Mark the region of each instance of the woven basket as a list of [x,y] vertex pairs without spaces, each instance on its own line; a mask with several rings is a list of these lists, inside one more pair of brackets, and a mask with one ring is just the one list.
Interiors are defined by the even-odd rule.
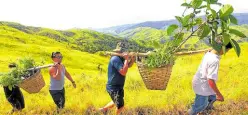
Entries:
[[37,93],[45,86],[45,82],[42,75],[40,70],[38,70],[35,74],[28,78],[22,81],[22,83],[18,86],[20,87],[29,93]]
[[144,65],[141,61],[137,61],[137,65],[139,70],[139,72],[147,89],[154,90],[165,90],[167,86],[168,82],[169,81],[172,70],[173,64],[166,65],[158,68],[149,68]]
[[[142,78],[144,83],[145,83],[147,89],[154,90],[165,90],[169,81],[170,77],[172,72],[173,64],[167,64],[169,65],[162,66],[158,68],[149,68],[142,63],[142,59],[144,59],[144,54],[140,56],[142,57],[136,56],[136,61],[139,71],[140,74]],[[212,49],[205,49],[203,50],[192,51],[184,52],[179,52],[175,53],[177,56],[184,55],[198,54],[199,53],[210,51]]]

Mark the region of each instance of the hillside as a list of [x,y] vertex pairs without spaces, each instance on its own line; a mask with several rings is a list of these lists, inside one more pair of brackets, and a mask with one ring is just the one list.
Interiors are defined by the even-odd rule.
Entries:
[[146,46],[150,46],[150,42],[153,41],[158,41],[162,43],[163,43],[169,39],[167,35],[166,31],[162,30],[159,30],[151,28],[145,27],[140,27],[142,28],[137,28],[133,30],[127,30],[119,34],[119,36],[124,38],[125,39],[129,40],[133,40],[137,42],[139,45]]
[[[39,37],[46,37],[54,40],[58,42],[65,43],[67,44],[67,47],[78,50],[93,53],[100,51],[109,51],[115,48],[117,43],[121,41],[129,42],[131,50],[139,51],[143,51],[147,49],[144,47],[140,47],[136,42],[132,41],[127,41],[119,37],[114,36],[98,32],[93,30],[83,29],[72,29],[63,31],[46,28],[35,27],[27,26],[17,23],[11,22],[0,22],[0,27],[2,27],[0,31],[5,30],[6,32],[14,30],[12,33],[17,35],[21,33],[22,34],[26,36]],[[133,49],[131,48],[136,48],[134,47],[139,47],[139,49]]]
[[[136,51],[145,52],[152,49],[151,41],[157,41],[163,43],[174,38],[167,36],[166,30],[162,29],[157,29],[149,27],[141,27],[124,31],[118,34],[118,36],[111,35],[98,32],[93,30],[83,29],[72,29],[61,31],[63,30],[55,30],[47,28],[35,27],[28,26],[22,25],[18,23],[8,22],[0,22],[1,31],[2,29],[8,33],[8,31],[12,31],[13,35],[17,35],[22,36],[20,35],[30,36],[35,38],[44,37],[54,40],[61,43],[65,43],[69,47],[75,50],[77,50],[91,53],[95,53],[99,51],[110,51],[115,48],[117,43],[121,41],[124,42],[128,42],[129,46],[129,51]],[[197,37],[195,37],[187,42],[182,48],[193,49],[191,50],[206,48],[208,41],[207,39],[201,40],[199,41]],[[232,26],[238,29],[245,33],[248,33],[248,25],[244,25],[240,26]],[[240,39],[233,36],[238,42],[244,42],[248,41],[247,38],[243,39]]]
[[[102,57],[98,55],[89,53],[74,49],[71,45],[66,42],[55,39],[45,36],[41,36],[37,34],[29,34],[14,28],[2,25],[0,28],[0,69],[2,73],[8,71],[7,65],[11,62],[15,61],[19,58],[29,56],[33,57],[36,62],[44,64],[52,63],[50,56],[52,51],[61,51],[63,55],[63,62],[67,69],[71,74],[77,84],[77,88],[75,90],[67,79],[65,83],[66,99],[64,114],[94,114],[93,108],[98,108],[103,106],[111,100],[106,90],[107,74],[107,66],[109,61],[109,57]],[[175,63],[171,77],[166,90],[159,91],[147,90],[135,65],[128,71],[125,88],[125,105],[127,109],[124,114],[181,114],[185,113],[193,101],[194,95],[191,85],[191,80],[201,61],[203,54],[196,54],[198,55],[182,56],[178,57]],[[220,114],[247,114],[248,102],[248,93],[246,89],[247,84],[246,79],[248,79],[246,72],[248,68],[247,55],[248,44],[244,42],[241,46],[242,52],[240,57],[238,58],[233,49],[225,56],[222,57],[220,67],[218,85],[225,98],[225,103],[216,102],[216,111],[213,113]],[[41,70],[46,83],[46,85],[38,94],[29,94],[22,90],[25,98],[25,109],[21,112],[16,114],[24,115],[25,114],[55,114],[55,106],[49,93],[49,78],[48,69]],[[4,97],[3,89],[0,87],[0,114],[7,114],[11,108],[11,106]],[[98,65],[102,65],[103,71],[102,73],[97,69]],[[113,114],[115,109],[109,111],[109,114]],[[71,31],[76,33],[75,30],[71,30]]]
[[[137,42],[139,45],[144,46],[149,46],[151,41],[158,41],[161,43],[163,43],[169,40],[171,40],[174,38],[172,37],[167,36],[167,34],[166,30],[155,29],[150,27],[140,27],[138,28],[127,30],[118,34],[119,36],[129,40],[133,40]],[[200,49],[208,47],[208,39],[206,38],[201,40],[200,41],[198,37],[194,37],[188,41],[184,44],[182,48],[192,49],[192,50],[196,49]],[[239,26],[233,26],[231,27],[241,31],[247,35],[248,37],[248,25],[243,25]],[[248,38],[241,38],[234,36],[232,36],[234,39],[241,43],[242,42],[248,42]]]

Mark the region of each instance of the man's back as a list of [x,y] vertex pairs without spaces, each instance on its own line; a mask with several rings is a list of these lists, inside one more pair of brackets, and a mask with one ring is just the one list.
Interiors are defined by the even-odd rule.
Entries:
[[193,81],[193,88],[195,93],[200,95],[207,96],[215,94],[215,92],[210,87],[208,83],[208,79],[212,79],[216,81],[218,78],[218,73],[220,57],[217,55],[210,52],[207,52],[204,56],[200,66],[199,67],[194,77],[192,83]]
[[110,90],[119,90],[123,89],[123,88],[125,81],[125,76],[122,76],[119,72],[123,67],[123,60],[120,58],[122,57],[114,56],[112,57],[111,57],[108,67],[108,79],[107,88],[108,92]]

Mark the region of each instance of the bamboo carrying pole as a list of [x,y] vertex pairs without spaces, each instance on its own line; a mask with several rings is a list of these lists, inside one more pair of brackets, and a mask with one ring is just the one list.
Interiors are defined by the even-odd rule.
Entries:
[[185,55],[196,54],[209,51],[212,49],[210,47],[209,49],[199,50],[195,51],[181,52],[177,52],[174,54],[180,56],[181,55]]
[[[132,52],[133,57],[134,56],[143,57],[147,57],[151,52],[144,53],[140,53]],[[122,53],[110,52],[105,52],[105,55],[117,56],[121,56],[122,57],[123,56]],[[131,54],[130,52],[129,54]]]
[[[184,52],[177,52],[174,54],[179,56],[182,55],[187,55],[200,53],[205,52],[211,50],[209,49],[205,49],[203,50],[192,51]],[[146,57],[151,53],[150,51],[146,53],[130,52],[129,54],[133,55],[134,56],[142,57]],[[27,69],[28,71],[42,69],[50,67],[54,65],[55,64],[47,64],[49,65],[38,66],[33,68]],[[105,52],[106,55],[117,56],[122,56],[122,53],[110,52]]]
[[[185,55],[196,54],[209,51],[210,50],[212,49],[205,49],[203,50],[192,51],[184,52],[176,52],[175,55],[180,56],[181,55]],[[150,51],[146,53],[140,53],[136,52],[138,53],[134,52],[128,53],[134,56],[143,57],[147,57],[151,52]],[[117,56],[122,56],[122,53],[110,52],[105,52],[106,55]]]
[[28,71],[41,69],[50,67],[54,65],[55,64],[48,64],[50,65],[45,65],[32,68],[26,70],[28,70]]

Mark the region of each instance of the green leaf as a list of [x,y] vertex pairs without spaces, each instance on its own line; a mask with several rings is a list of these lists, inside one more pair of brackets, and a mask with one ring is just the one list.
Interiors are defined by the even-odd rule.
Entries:
[[211,9],[210,4],[209,2],[211,1],[207,0],[207,9],[210,10]]
[[195,8],[195,9],[200,7],[203,1],[204,0],[193,0],[192,3],[192,7]]
[[191,18],[192,15],[190,14],[188,15],[187,15],[183,18],[182,23],[183,26],[187,26],[190,18]]
[[12,91],[12,86],[8,86],[8,89]]
[[246,38],[246,35],[239,31],[235,29],[229,29],[229,33],[233,34],[242,38]]
[[234,10],[232,6],[228,4],[226,5],[224,5],[220,10],[220,18],[224,19],[226,17],[230,15]]
[[202,22],[202,18],[196,18],[195,21],[197,24],[201,24]]
[[221,20],[221,26],[222,32],[225,32],[228,28],[228,26],[226,22]]
[[227,45],[230,41],[231,36],[229,34],[225,33],[223,33],[222,37],[224,45]]
[[187,3],[183,3],[184,4],[180,4],[182,5],[180,6],[191,7],[191,5]]
[[208,5],[205,5],[201,6],[198,8],[196,9],[200,9],[208,7],[206,6]]
[[211,31],[209,26],[205,24],[198,30],[197,34],[200,38],[201,39],[207,36],[208,36],[208,35],[210,32]]
[[176,39],[183,39],[184,33],[178,33],[173,37]]
[[210,4],[214,4],[218,2],[218,0],[203,0]]
[[230,15],[229,18],[231,22],[232,23],[238,25],[238,20],[232,15]]
[[178,46],[182,41],[184,36],[184,33],[177,33],[174,37],[174,46]]
[[222,50],[225,56],[226,52],[226,47],[224,46],[222,46]]
[[213,4],[217,3],[219,1],[217,0],[210,0],[210,3]]
[[219,22],[215,21],[213,23],[213,28],[216,32],[218,29],[218,23]]
[[189,15],[187,15],[184,17],[175,16],[175,17],[182,26],[186,26],[187,25],[189,20],[191,17],[190,13]]
[[239,45],[234,39],[230,39],[232,40],[230,41],[238,57],[240,56],[241,50]]
[[178,21],[179,23],[183,24],[183,18],[179,16],[175,16],[175,17]]
[[211,11],[213,18],[216,18],[217,16],[217,14],[215,10],[211,9]]
[[170,25],[167,29],[167,33],[170,37],[171,35],[178,27],[178,25],[174,24]]
[[[228,26],[229,25],[231,24],[231,21],[229,17],[228,17],[226,21]],[[229,26],[228,27],[229,29]]]

